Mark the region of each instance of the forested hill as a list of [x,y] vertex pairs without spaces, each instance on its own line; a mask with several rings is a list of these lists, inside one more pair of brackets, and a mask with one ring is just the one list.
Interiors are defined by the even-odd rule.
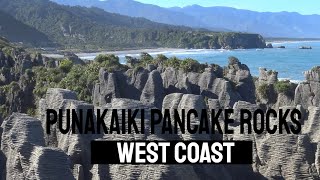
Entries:
[[[142,3],[135,0],[55,0],[52,1],[62,4],[87,6],[88,7],[99,7],[109,12],[113,12],[133,17],[143,17],[153,21],[158,22],[175,25],[183,25],[191,27],[200,27],[212,30],[244,32],[252,32],[261,34],[265,37],[298,38],[320,38],[320,33],[319,29],[320,25],[320,15],[304,15],[294,12],[260,12],[241,9],[237,9],[229,7],[216,6],[212,7],[203,7],[198,5],[187,6],[182,8],[178,7],[170,8],[166,8],[147,3]],[[193,2],[197,4],[197,0]]]
[[54,44],[48,39],[46,35],[33,28],[18,21],[16,19],[9,15],[5,13],[0,11],[0,37],[5,37],[9,40],[13,42],[21,42],[28,45],[35,46],[54,46]]
[[105,12],[104,10],[97,8],[89,8],[77,6],[74,7],[61,5],[55,3],[48,0],[0,0],[0,11],[4,11],[12,16],[17,20],[39,31],[47,36],[49,40],[65,48],[90,49],[94,50],[103,49],[141,48],[161,47],[184,48],[261,48],[265,46],[263,38],[256,34],[222,33],[217,33],[200,31],[185,27],[168,25],[154,22],[141,18],[134,18],[117,14]]

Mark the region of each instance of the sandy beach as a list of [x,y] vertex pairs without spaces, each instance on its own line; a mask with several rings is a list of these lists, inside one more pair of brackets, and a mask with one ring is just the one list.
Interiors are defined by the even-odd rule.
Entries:
[[[166,52],[182,52],[187,51],[187,49],[169,48],[157,48],[153,49],[140,49],[130,50],[112,51],[104,51],[92,53],[74,53],[81,58],[90,59],[94,59],[89,57],[94,57],[100,54],[106,54],[125,55],[135,55],[145,52],[152,54],[160,54]],[[63,58],[64,56],[60,54],[57,53],[57,54],[52,53],[46,54],[44,52],[43,56],[55,58]],[[196,51],[198,50],[194,50],[192,51]]]

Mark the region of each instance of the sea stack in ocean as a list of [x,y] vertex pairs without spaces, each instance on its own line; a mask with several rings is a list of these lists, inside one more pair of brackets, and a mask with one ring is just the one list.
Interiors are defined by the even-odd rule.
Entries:
[[266,48],[273,48],[273,45],[270,43],[269,42],[266,46]]

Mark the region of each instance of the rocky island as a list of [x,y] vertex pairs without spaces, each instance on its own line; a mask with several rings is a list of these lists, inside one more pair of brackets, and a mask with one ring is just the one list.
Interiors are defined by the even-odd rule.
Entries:
[[303,46],[299,47],[299,49],[312,49],[312,47],[310,46]]

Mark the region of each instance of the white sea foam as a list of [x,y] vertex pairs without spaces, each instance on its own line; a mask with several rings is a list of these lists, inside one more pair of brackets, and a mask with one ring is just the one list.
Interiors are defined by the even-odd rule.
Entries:
[[81,59],[86,60],[94,60],[96,56],[97,55],[92,55],[90,56],[77,56]]
[[42,54],[43,56],[51,58],[62,58],[65,56],[58,54]]
[[284,81],[288,80],[292,83],[298,84],[304,81],[302,80],[296,80],[288,78],[278,78],[279,81]]
[[292,83],[298,84],[305,81],[302,80],[290,80],[291,84]]
[[273,42],[268,42],[266,43],[270,43],[274,45],[290,44],[294,44],[309,43],[320,42],[320,41],[277,41]]

